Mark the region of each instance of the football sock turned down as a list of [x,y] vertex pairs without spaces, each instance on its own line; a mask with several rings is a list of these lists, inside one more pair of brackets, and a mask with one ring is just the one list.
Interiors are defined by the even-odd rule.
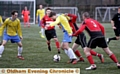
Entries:
[[18,46],[18,56],[21,56],[22,52],[22,50],[23,48]]
[[70,59],[77,59],[77,58],[72,49],[70,48],[69,47],[68,52]]
[[2,44],[0,47],[0,54],[1,56],[4,50],[4,46]]

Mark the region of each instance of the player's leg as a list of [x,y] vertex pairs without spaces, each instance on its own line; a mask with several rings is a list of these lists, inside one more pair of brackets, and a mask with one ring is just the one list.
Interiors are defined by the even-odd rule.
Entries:
[[47,40],[46,44],[47,42],[48,50],[51,51],[50,40],[51,40],[51,36],[49,31],[47,30],[45,30],[45,35]]
[[106,43],[105,38],[101,38],[101,40],[99,40],[99,47],[102,47],[103,49],[110,57],[116,64],[118,67],[119,69],[120,67],[120,65],[116,57],[113,52],[109,49]]
[[79,61],[83,61],[84,63],[84,60],[79,50],[78,51],[78,47],[81,45],[79,45],[75,43],[74,43],[72,47],[73,50],[77,57],[79,57]]
[[17,43],[18,45],[18,53],[17,58],[22,59],[20,60],[24,60],[24,57],[22,55],[22,51],[23,49],[21,41],[19,36],[17,34],[16,36],[12,36],[10,37],[11,41],[11,43]]
[[54,39],[57,50],[58,48],[58,53],[60,53],[60,42],[58,40],[55,29],[52,29],[51,32],[51,34],[50,34],[53,39]]
[[4,33],[3,36],[3,40],[1,45],[0,46],[0,57],[2,57],[2,53],[4,52],[4,47],[9,39],[9,36],[8,35]]
[[30,26],[29,17],[28,19],[27,17],[27,21],[28,29]]
[[118,29],[114,29],[114,32],[116,37],[107,38],[106,42],[107,40],[107,43],[108,45],[111,40],[119,40],[120,38],[120,30]]
[[23,18],[24,23],[24,27],[26,27],[26,18]]
[[116,57],[112,51],[107,47],[108,48],[103,48],[104,50],[110,57],[114,62],[114,64],[115,62],[117,66],[120,70],[120,65],[117,58]]
[[60,55],[60,41],[59,43],[58,38],[54,38],[55,43],[57,50],[58,48],[58,52]]
[[0,57],[2,57],[2,53],[4,52],[4,46],[6,45],[7,41],[5,40],[3,40],[1,45],[0,46]]
[[62,46],[62,50],[63,48],[65,52],[68,56],[70,60],[70,63],[75,64],[77,63],[77,58],[75,54],[71,48],[69,47],[69,43],[72,42],[72,37],[69,36],[67,32],[64,32]]
[[17,58],[22,59],[20,60],[24,60],[24,57],[22,55],[22,51],[23,49],[21,41],[17,43],[18,45],[18,53]]
[[92,57],[91,53],[90,52],[91,48],[86,47],[84,50],[84,52],[91,66],[85,69],[88,70],[95,70],[97,68]]
[[92,57],[91,52],[90,54],[91,48],[96,48],[97,44],[96,39],[90,38],[90,39],[88,43],[87,47],[84,48],[84,52],[88,60],[91,65],[90,67],[86,68],[86,70],[95,70],[97,68]]
[[98,56],[101,61],[101,63],[104,63],[104,59],[103,54],[98,53],[91,49],[90,51],[91,55]]

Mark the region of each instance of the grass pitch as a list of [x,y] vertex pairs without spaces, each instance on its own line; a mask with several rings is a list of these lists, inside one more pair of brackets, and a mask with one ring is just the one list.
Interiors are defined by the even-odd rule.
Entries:
[[[97,70],[87,71],[84,69],[89,66],[90,66],[81,47],[79,47],[80,53],[81,51],[83,58],[84,56],[85,62],[80,62],[74,65],[65,63],[69,60],[67,56],[68,55],[65,55],[64,51],[61,50],[61,55],[60,53],[61,59],[59,63],[57,63],[53,62],[53,57],[56,53],[57,55],[57,50],[55,46],[55,44],[53,40],[51,41],[52,51],[50,52],[48,51],[46,43],[46,39],[44,39],[40,38],[39,33],[39,29],[38,25],[31,25],[31,27],[29,28],[25,28],[22,26],[23,37],[24,39],[22,40],[23,46],[23,55],[25,58],[25,60],[18,60],[20,59],[16,58],[17,54],[17,45],[15,44],[11,44],[9,41],[5,47],[5,50],[2,56],[2,58],[0,58],[0,68],[80,68],[81,70],[81,74],[120,74],[120,69],[117,68],[115,63],[110,59],[108,55],[106,55],[104,51],[100,48],[93,49],[97,52],[104,54],[105,62],[106,63],[101,63],[98,57],[93,57],[95,62],[97,66]],[[120,62],[120,43],[119,43],[120,41],[111,41],[109,45],[110,49],[114,52]],[[105,26],[106,30],[106,37],[113,37],[114,35],[114,33],[111,27],[111,26],[110,22],[109,24],[102,24]],[[59,29],[57,29],[57,35],[60,42],[62,41],[63,32]],[[87,40],[89,39],[88,35],[86,33],[87,39]],[[73,43],[74,41],[77,38],[73,38]],[[70,47],[72,47],[72,44],[70,44]]]

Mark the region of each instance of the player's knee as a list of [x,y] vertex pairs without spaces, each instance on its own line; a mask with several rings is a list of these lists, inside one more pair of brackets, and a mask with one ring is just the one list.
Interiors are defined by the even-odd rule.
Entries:
[[115,38],[117,39],[118,41],[120,38],[120,36]]

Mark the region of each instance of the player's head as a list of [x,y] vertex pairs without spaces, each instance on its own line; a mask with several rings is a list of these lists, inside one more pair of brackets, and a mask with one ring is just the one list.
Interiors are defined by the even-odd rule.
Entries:
[[43,5],[39,5],[39,8],[42,9],[43,7]]
[[90,16],[88,12],[84,12],[82,15],[82,17],[83,19],[90,18]]
[[12,18],[15,19],[16,19],[18,15],[18,11],[15,10],[11,12]]
[[57,17],[55,12],[50,12],[49,17],[55,20]]
[[46,8],[46,13],[49,17],[49,15],[51,12],[51,8]]
[[24,9],[27,10],[27,6],[25,6]]
[[118,8],[118,13],[120,13],[120,5]]

